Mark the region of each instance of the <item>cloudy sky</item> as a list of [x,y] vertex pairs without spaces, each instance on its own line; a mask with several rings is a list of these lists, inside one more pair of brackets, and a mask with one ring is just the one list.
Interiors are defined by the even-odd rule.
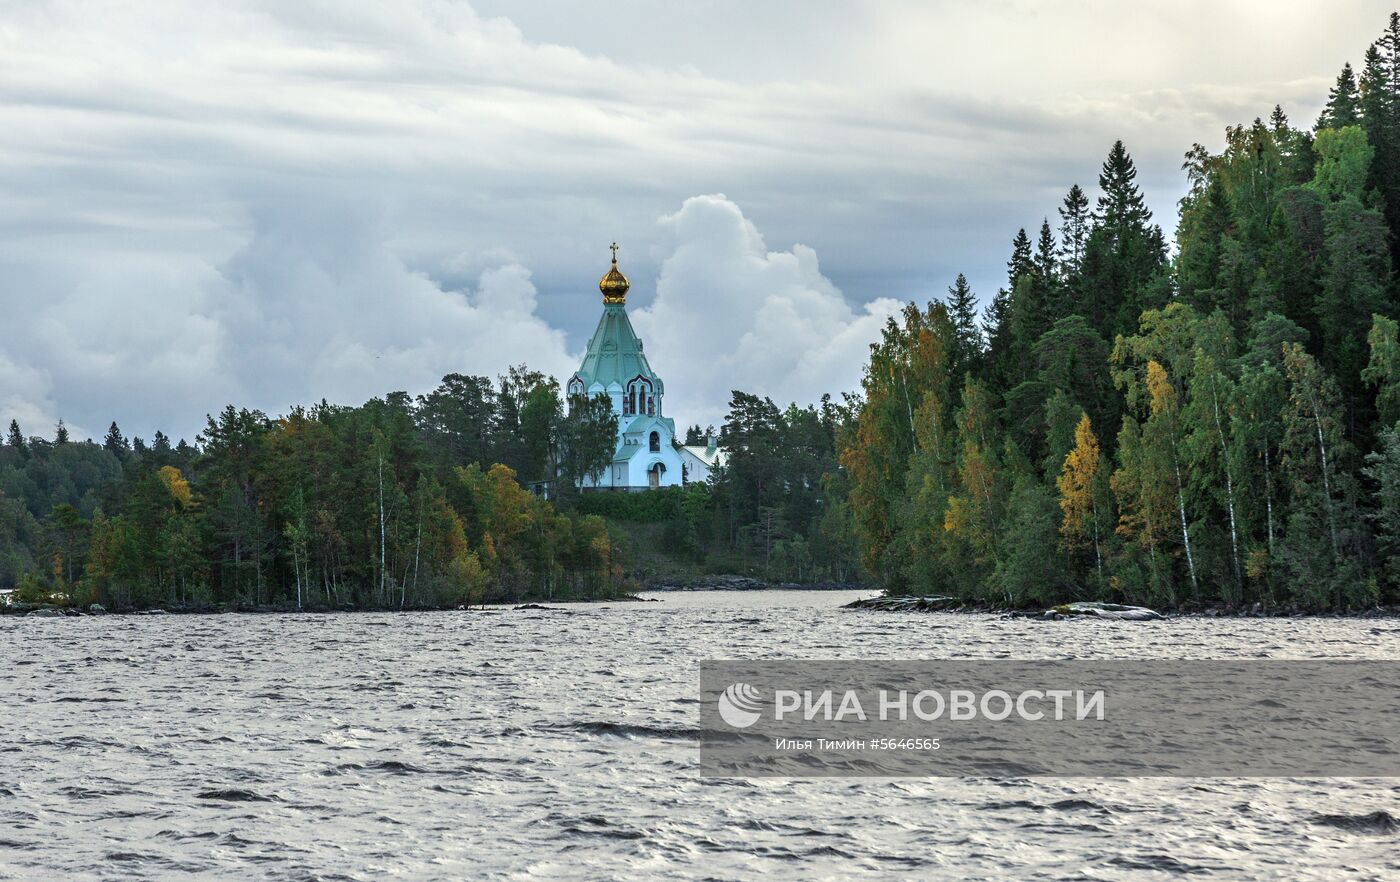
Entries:
[[985,300],[1002,280],[1011,235],[1050,216],[1070,183],[1090,186],[1113,139],[1126,141],[1158,218],[1170,229],[1183,187],[1179,157],[1194,140],[1218,148],[1225,125],[1265,114],[1277,101],[1297,120],[1311,122],[1342,62],[1356,59],[1383,27],[1389,3],[1280,1],[1172,0],[1165,2],[717,0],[457,0],[209,2],[0,0],[0,419],[48,436],[60,416],[80,435],[101,434],[113,418],[130,434],[194,437],[206,413],[230,402],[275,412],[323,398],[349,404],[398,388],[420,394],[448,371],[495,374],[520,361],[565,378],[573,369],[601,308],[596,283],[615,239],[633,285],[629,303],[678,422],[719,422],[731,387],[801,402],[857,385],[865,349],[898,301],[938,296],[961,270]]

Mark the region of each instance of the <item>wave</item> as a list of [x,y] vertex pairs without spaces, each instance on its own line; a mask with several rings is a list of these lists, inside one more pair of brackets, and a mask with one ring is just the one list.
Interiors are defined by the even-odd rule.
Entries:
[[247,802],[280,802],[280,798],[274,795],[263,795],[250,790],[239,788],[218,788],[204,790],[195,795],[197,799],[216,801]]
[[1353,815],[1347,814],[1318,814],[1313,819],[1314,823],[1356,833],[1392,833],[1400,831],[1400,820],[1383,809],[1369,813]]
[[694,727],[623,723],[607,721],[573,721],[560,723],[546,723],[527,728],[513,727],[503,730],[502,735],[513,736],[527,734],[537,731],[556,732],[572,732],[586,735],[619,737],[632,739],[645,738],[697,741],[703,736],[712,734],[721,735],[725,733],[711,733]]
[[1169,855],[1163,854],[1150,854],[1138,856],[1121,856],[1110,859],[1108,863],[1131,870],[1145,870],[1178,874],[1207,874],[1215,872],[1211,867],[1185,863]]
[[336,767],[336,771],[359,771],[382,772],[401,775],[408,774],[426,774],[432,771],[406,762],[395,760],[382,760],[363,763],[343,763]]

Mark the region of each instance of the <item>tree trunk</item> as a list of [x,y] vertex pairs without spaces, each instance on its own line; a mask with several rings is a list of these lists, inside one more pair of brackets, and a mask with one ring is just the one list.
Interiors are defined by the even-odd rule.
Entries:
[[1331,542],[1335,555],[1339,556],[1339,544],[1333,509],[1333,502],[1331,493],[1327,454],[1323,432],[1317,407],[1314,400],[1313,407],[1315,427],[1321,460],[1321,470]]
[[1243,591],[1242,571],[1238,547],[1238,537],[1232,473],[1229,463],[1228,452],[1220,416],[1220,411],[1216,383],[1212,381],[1213,410],[1222,459],[1222,467],[1225,473],[1227,494],[1227,504],[1230,526],[1232,560],[1238,588]]
[[1184,501],[1184,494],[1179,465],[1174,461],[1174,466],[1178,494],[1178,505],[1185,552],[1188,564],[1188,569],[1192,584],[1193,592],[1199,597],[1199,589],[1190,539]]
[[1275,538],[1274,517],[1272,498],[1272,474],[1268,443],[1266,441],[1263,448],[1265,478],[1267,533],[1267,541],[1271,559],[1274,554],[1274,542]]
[[381,545],[380,564],[380,574],[378,590],[380,602],[387,596],[386,580],[387,576],[387,560],[384,506],[383,473],[383,454],[380,450],[378,458],[378,510]]

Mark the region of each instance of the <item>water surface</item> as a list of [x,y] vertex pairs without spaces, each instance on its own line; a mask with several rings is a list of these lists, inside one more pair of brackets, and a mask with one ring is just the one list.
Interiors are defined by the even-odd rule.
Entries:
[[662,602],[567,606],[563,611],[509,610],[389,614],[172,616],[0,620],[0,878],[181,879],[194,877],[373,880],[385,878],[612,879],[866,878],[1111,880],[1180,878],[1319,880],[1400,878],[1400,782],[1384,779],[1128,779],[710,780],[695,776],[695,662],[707,658],[1400,658],[1400,621],[1183,619],[1159,623],[1035,622],[977,615],[858,612],[838,610],[855,592],[697,592],[656,595]]

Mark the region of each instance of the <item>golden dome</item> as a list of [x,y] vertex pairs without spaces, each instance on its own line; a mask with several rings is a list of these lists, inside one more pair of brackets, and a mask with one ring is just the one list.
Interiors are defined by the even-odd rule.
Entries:
[[613,256],[611,266],[607,273],[600,279],[599,288],[602,293],[605,304],[624,304],[626,295],[630,285],[628,279],[619,271],[616,257],[618,246],[614,242],[611,246]]

